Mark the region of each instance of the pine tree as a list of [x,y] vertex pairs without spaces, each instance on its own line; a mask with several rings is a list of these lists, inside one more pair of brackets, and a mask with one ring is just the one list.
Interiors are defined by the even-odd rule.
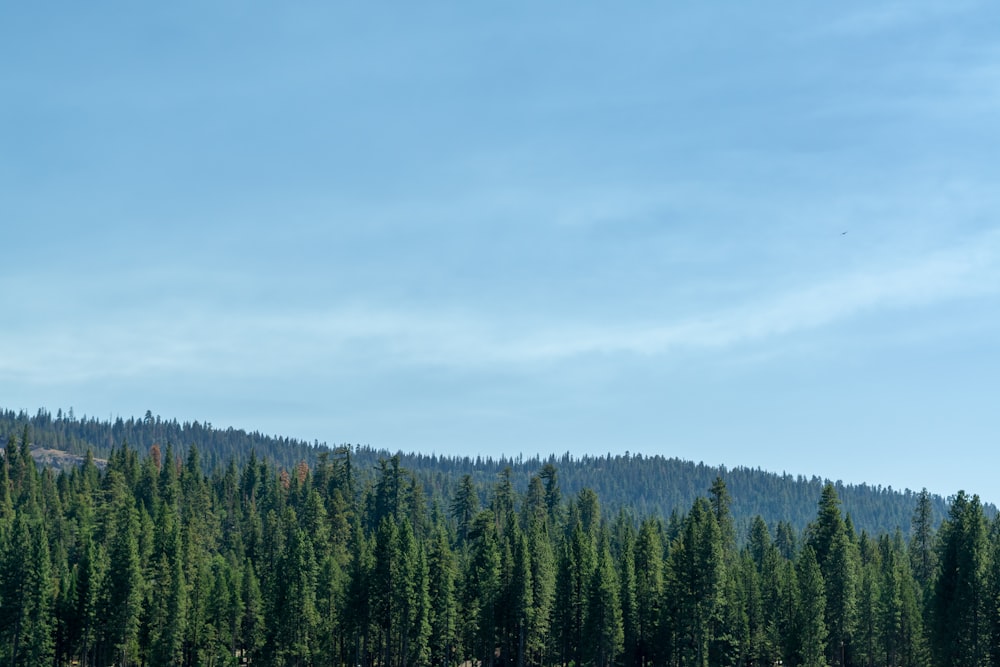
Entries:
[[10,476],[10,459],[13,447],[9,440],[6,449],[6,453],[0,460],[0,548],[4,545],[14,520],[14,506],[11,491],[12,484]]
[[569,648],[569,656],[576,665],[582,664],[585,650],[585,625],[588,603],[589,588],[596,568],[596,556],[593,538],[585,531],[583,522],[578,519],[573,526],[569,544],[569,568],[568,575],[569,595],[567,613]]
[[497,646],[497,604],[500,592],[500,553],[494,518],[491,512],[482,511],[476,517],[469,535],[472,542],[463,587],[462,613],[463,617],[463,644],[467,658],[481,661],[484,666],[491,667],[495,664],[495,650]]
[[883,637],[886,621],[885,599],[880,588],[880,578],[881,564],[876,555],[872,560],[862,563],[860,568],[857,601],[857,620],[854,657],[856,663],[864,667],[873,667],[877,665],[899,663],[886,663],[884,659],[885,649],[883,642]]
[[750,634],[749,603],[748,596],[753,593],[748,590],[743,580],[740,562],[731,555],[723,558],[726,562],[723,577],[718,611],[711,622],[709,652],[710,664],[734,664],[745,663],[750,653]]
[[274,637],[276,665],[305,665],[310,663],[316,650],[318,618],[315,599],[317,567],[312,549],[312,542],[297,525],[295,512],[289,507],[285,521],[288,531],[283,561],[279,571],[283,574],[275,596],[273,622],[275,626]]
[[126,485],[125,476],[116,470],[110,470],[106,479],[111,493],[110,520],[112,525],[108,572],[105,578],[101,598],[101,613],[98,617],[103,620],[106,656],[124,667],[137,662],[139,652],[138,639],[139,616],[143,597],[143,585],[138,540],[138,516],[130,490]]
[[931,603],[932,630],[934,663],[942,667],[981,667],[989,664],[989,617],[986,574],[987,570],[987,558],[985,522],[978,496],[969,497],[961,490],[952,502],[948,518],[941,526],[939,546],[939,574],[936,580]]
[[527,537],[521,530],[514,530],[511,539],[513,546],[508,602],[510,606],[510,627],[513,661],[517,667],[525,667],[528,648],[528,637],[534,605],[531,560]]
[[240,622],[243,616],[243,603],[241,594],[242,582],[242,570],[232,553],[228,559],[217,553],[212,561],[212,592],[208,607],[209,646],[208,651],[210,665],[229,664],[235,661],[237,656],[237,646],[240,642]]
[[345,656],[341,655],[340,648],[344,641],[343,612],[345,601],[345,578],[340,566],[332,554],[327,554],[320,565],[317,585],[316,602],[318,617],[317,633],[318,637],[318,662],[333,664],[340,663]]
[[724,570],[721,536],[715,516],[707,500],[698,498],[684,521],[680,537],[672,548],[668,558],[669,583],[667,589],[673,611],[674,641],[678,657],[682,663],[700,667],[707,667],[709,660],[709,645],[712,638],[711,627],[721,601]]
[[856,551],[850,534],[840,512],[840,501],[834,485],[828,482],[823,488],[816,522],[810,527],[808,545],[813,549],[825,583],[825,594],[826,602],[825,619],[828,629],[828,644],[825,654],[830,664],[843,666],[846,662],[846,656],[856,620]]
[[376,590],[375,559],[372,547],[365,535],[358,518],[352,530],[352,542],[351,547],[352,557],[348,574],[347,600],[345,607],[345,617],[347,621],[347,630],[351,636],[351,660],[355,665],[362,664],[367,665],[370,661],[372,628],[377,622],[379,606],[375,599]]
[[402,639],[400,650],[401,664],[405,666],[412,665],[426,665],[429,658],[428,638],[430,633],[429,616],[429,577],[426,558],[423,550],[416,541],[409,523],[403,522],[399,534],[400,568],[394,587],[397,607],[400,611],[400,618]]
[[[769,608],[775,617],[775,644],[780,656],[781,663],[791,665],[799,664],[801,653],[800,649],[802,632],[800,625],[800,589],[797,572],[797,565],[804,555],[800,552],[795,562],[782,558],[776,564],[774,583]],[[825,624],[822,624],[822,634],[825,642]],[[812,554],[811,558],[814,563],[816,558]],[[825,606],[825,599],[821,602]]]
[[435,528],[428,552],[429,591],[429,665],[444,667],[451,664],[454,660],[458,618],[455,599],[455,567],[454,556],[448,543],[444,526],[439,523]]
[[777,656],[771,644],[773,610],[769,609],[765,613],[764,593],[759,570],[749,551],[744,549],[737,564],[737,585],[741,588],[746,627],[746,643],[742,660],[747,665],[765,665],[773,663]]
[[610,667],[616,663],[617,658],[622,652],[624,639],[619,592],[619,580],[613,564],[607,537],[605,534],[601,539],[601,545],[596,551],[595,566],[589,582],[587,597],[587,612],[585,617],[584,652],[583,664],[593,665],[597,667]]
[[[27,511],[18,512],[12,527],[10,543],[3,559],[3,586],[0,609],[4,637],[9,647],[10,664],[16,666],[50,664],[54,657],[54,591],[47,531],[35,508],[29,501]],[[36,515],[29,519],[28,512]]]
[[825,651],[827,644],[827,629],[824,616],[824,611],[826,607],[825,588],[821,572],[812,547],[807,545],[799,555],[797,566],[798,598],[797,615],[798,641],[798,652],[802,667],[825,667],[827,663],[825,659]]
[[558,474],[556,467],[550,463],[546,463],[539,473],[539,476],[544,483],[545,491],[545,503],[548,510],[550,525],[556,526],[562,523],[562,497]]
[[574,639],[576,635],[573,624],[574,616],[573,608],[574,592],[572,573],[576,570],[570,538],[565,535],[559,543],[559,548],[555,581],[554,600],[552,615],[552,624],[551,654],[553,662],[564,667],[569,664],[574,651]]
[[407,473],[400,463],[400,457],[397,453],[388,461],[381,459],[378,464],[374,500],[374,509],[370,517],[372,527],[377,528],[381,523],[383,519],[389,518],[395,521],[401,521],[408,518],[410,504],[407,492],[408,488],[406,483]]
[[798,549],[798,542],[793,527],[786,521],[779,521],[776,526],[775,531],[774,543],[780,554],[787,560],[795,560]]
[[736,538],[735,528],[730,508],[732,500],[724,480],[720,477],[716,477],[710,489],[710,502],[719,528],[721,541],[726,554],[734,554]]
[[933,509],[929,492],[925,488],[918,494],[916,506],[913,513],[911,525],[910,554],[913,574],[923,590],[928,590],[936,567],[936,556],[934,548]]
[[81,664],[86,665],[90,664],[97,639],[98,618],[101,584],[101,574],[98,551],[90,531],[86,530],[81,532],[80,556],[76,568],[76,577],[73,606],[68,624],[71,631],[70,652],[79,657]]
[[473,520],[478,511],[479,499],[471,475],[465,474],[461,479],[451,504],[451,516],[456,520],[458,527],[458,535],[460,542],[465,542]]
[[547,650],[550,646],[551,624],[556,585],[556,566],[552,542],[548,532],[546,515],[529,521],[527,534],[532,588],[531,593],[531,608],[529,613],[526,643],[527,662],[532,665],[544,664]]
[[243,615],[240,621],[240,640],[238,649],[244,657],[246,665],[254,665],[263,663],[262,652],[266,641],[264,600],[261,591],[259,581],[252,564],[249,559],[244,562],[243,569],[241,595],[243,610]]
[[182,663],[183,645],[187,615],[187,588],[184,576],[179,520],[172,506],[163,503],[157,523],[157,553],[155,577],[150,583],[150,665],[176,665]]
[[630,517],[626,517],[624,511],[619,513],[615,528],[618,568],[623,636],[622,655],[624,664],[631,666],[635,665],[638,645],[638,609],[636,599],[635,551],[636,537],[634,525]]
[[662,529],[656,520],[651,518],[643,521],[640,527],[635,550],[636,600],[637,613],[636,618],[636,664],[640,667],[655,662],[657,655],[657,647],[663,590],[663,546],[661,538]]

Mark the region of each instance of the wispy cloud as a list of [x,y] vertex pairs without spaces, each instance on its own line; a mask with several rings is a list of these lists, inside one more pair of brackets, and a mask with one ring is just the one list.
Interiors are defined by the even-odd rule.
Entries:
[[592,353],[623,352],[648,355],[663,354],[690,348],[726,347],[818,329],[870,312],[926,306],[950,300],[1000,293],[1000,234],[993,233],[965,246],[942,252],[897,267],[875,267],[738,304],[711,313],[672,323],[615,327],[595,326],[558,330],[516,340],[507,349],[511,360],[542,360]]
[[0,376],[38,383],[80,382],[102,378],[154,377],[175,374],[253,376],[258,374],[323,372],[332,368],[362,370],[366,367],[384,370],[412,366],[435,366],[471,371],[495,369],[515,370],[538,364],[557,363],[596,354],[669,355],[697,349],[726,348],[810,332],[871,313],[929,306],[957,299],[991,296],[1000,292],[1000,232],[990,232],[962,245],[891,266],[872,266],[840,276],[751,299],[675,321],[592,322],[501,320],[482,311],[451,312],[363,305],[324,311],[237,313],[190,312],[184,317],[153,312],[120,313],[71,331],[0,334],[2,349],[18,351],[0,358]]

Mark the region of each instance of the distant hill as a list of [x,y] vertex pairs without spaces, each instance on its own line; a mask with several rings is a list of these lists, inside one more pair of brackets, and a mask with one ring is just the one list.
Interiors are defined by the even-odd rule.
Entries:
[[[585,488],[592,488],[602,500],[604,513],[615,514],[622,508],[639,518],[650,515],[669,517],[673,512],[684,513],[698,496],[704,496],[717,476],[723,478],[732,497],[732,510],[740,535],[755,515],[760,515],[771,525],[784,520],[800,531],[816,516],[816,507],[825,479],[774,473],[747,467],[724,468],[667,457],[624,454],[576,457],[568,453],[558,456],[524,458],[455,457],[398,453],[401,464],[425,484],[429,499],[447,506],[461,477],[470,474],[480,490],[483,500],[500,473],[509,466],[515,490],[525,491],[529,478],[547,464],[555,465],[564,497],[574,496]],[[227,465],[231,459],[241,466],[253,452],[280,468],[291,470],[301,461],[313,466],[320,456],[332,456],[336,449],[325,444],[229,428],[220,430],[207,423],[165,420],[148,412],[141,418],[102,420],[40,410],[35,414],[0,409],[0,442],[5,443],[10,436],[20,437],[25,427],[29,427],[35,460],[58,468],[70,465],[91,450],[97,459],[106,459],[114,449],[126,445],[144,454],[153,445],[172,445],[178,457],[185,457],[189,446],[196,445],[206,471]],[[917,493],[889,487],[835,483],[845,514],[849,514],[857,530],[874,534],[899,530],[908,535]],[[361,480],[370,479],[378,461],[395,453],[363,446],[340,447],[340,453],[349,452]],[[947,514],[947,499],[934,495],[935,524]],[[997,508],[987,505],[987,513],[994,516]]]
[[54,417],[49,411],[42,409],[33,415],[23,411],[0,410],[0,445],[12,435],[19,437],[25,425],[30,427],[35,445],[82,456],[89,450],[98,458],[107,458],[113,449],[126,445],[145,454],[154,443],[164,447],[171,443],[179,456],[185,456],[190,445],[197,445],[206,473],[218,466],[224,467],[232,459],[241,465],[248,459],[251,451],[255,451],[258,457],[269,459],[280,467],[291,469],[300,461],[315,463],[317,452],[329,450],[325,445],[231,428],[217,429],[209,423],[165,420],[148,412],[141,418],[102,420],[85,416],[80,418],[59,409]]

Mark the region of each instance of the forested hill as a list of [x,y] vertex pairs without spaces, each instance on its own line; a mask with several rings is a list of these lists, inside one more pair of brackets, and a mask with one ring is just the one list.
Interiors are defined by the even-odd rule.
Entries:
[[[704,495],[716,477],[723,477],[732,497],[732,511],[741,536],[754,516],[759,515],[772,525],[785,520],[800,531],[815,517],[816,502],[826,479],[774,473],[747,467],[726,468],[665,457],[622,454],[597,457],[552,456],[541,458],[450,457],[399,453],[400,463],[424,483],[429,498],[447,505],[463,475],[470,475],[480,488],[489,488],[504,469],[510,468],[514,490],[525,492],[529,478],[547,464],[555,466],[563,492],[573,496],[585,488],[593,489],[601,498],[604,511],[611,516],[624,507],[638,518],[654,515],[669,517],[672,513],[685,511],[697,497]],[[322,444],[231,428],[219,429],[207,423],[165,420],[148,412],[143,418],[102,420],[40,410],[35,414],[0,410],[0,444],[30,428],[34,448],[63,451],[82,456],[89,450],[98,458],[105,458],[116,448],[126,445],[144,453],[154,445],[172,445],[179,458],[185,456],[190,445],[196,445],[206,474],[232,461],[242,466],[252,453],[290,471],[302,461],[313,467],[320,457],[343,456],[348,448],[361,482],[372,477],[380,459],[390,458],[394,453],[365,446],[335,448]],[[857,530],[875,534],[900,529],[907,534],[917,494],[876,486],[836,483],[837,491]],[[944,517],[948,509],[944,498],[932,496],[935,522]],[[997,509],[987,505],[987,514],[994,515]]]
[[[563,492],[573,496],[586,487],[592,489],[601,497],[607,513],[614,514],[623,506],[641,517],[655,515],[666,517],[689,508],[696,498],[704,495],[717,477],[724,478],[732,498],[732,509],[738,533],[744,535],[753,518],[759,515],[772,525],[779,521],[787,521],[799,531],[815,518],[816,504],[826,480],[816,476],[810,478],[769,472],[756,468],[715,466],[661,456],[617,455],[572,457],[569,453],[558,457],[522,459],[455,458],[400,454],[401,464],[411,470],[426,474],[439,488],[467,473],[482,486],[491,484],[505,468],[510,467],[515,488],[523,492],[531,476],[546,464],[555,465]],[[844,509],[858,530],[875,534],[899,529],[908,534],[917,496],[916,492],[863,484],[857,485],[834,482]],[[938,496],[932,496],[935,524],[947,514],[947,500]],[[387,455],[369,450],[358,450],[358,460]],[[992,516],[996,509],[987,505],[987,513]]]
[[301,461],[315,463],[317,452],[328,450],[325,446],[285,437],[273,436],[233,428],[217,429],[209,423],[165,420],[148,412],[143,418],[100,420],[94,417],[77,418],[71,409],[67,414],[60,410],[54,415],[41,408],[34,416],[22,411],[0,410],[0,437],[4,444],[11,435],[20,437],[24,426],[30,426],[35,446],[83,455],[89,450],[98,458],[107,458],[113,449],[126,445],[141,452],[147,452],[155,443],[162,447],[171,443],[179,456],[185,456],[189,445],[196,444],[206,473],[233,460],[240,466],[248,459],[251,451],[255,451],[258,458],[267,458],[279,466],[289,469]]

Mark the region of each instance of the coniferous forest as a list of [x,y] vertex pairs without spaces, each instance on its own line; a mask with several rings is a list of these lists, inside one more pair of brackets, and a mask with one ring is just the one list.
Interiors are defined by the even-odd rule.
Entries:
[[88,454],[81,465],[57,472],[34,464],[30,428],[8,438],[0,473],[0,661],[12,665],[358,665],[365,667],[448,665],[622,665],[1000,665],[1000,523],[988,519],[978,497],[957,493],[942,524],[935,526],[929,493],[916,495],[909,532],[858,532],[832,484],[822,486],[811,522],[802,530],[756,517],[742,534],[734,525],[727,482],[719,476],[682,514],[638,517],[625,508],[610,517],[592,489],[564,495],[557,466],[544,464],[520,493],[503,470],[485,487],[464,474],[447,498],[432,493],[394,457],[380,460],[371,475],[360,475],[349,448],[318,455],[315,464],[282,469],[255,454],[206,473],[195,446],[180,457],[169,444],[140,453],[127,445],[113,449],[102,468]]
[[[782,520],[801,532],[814,517],[816,500],[827,480],[814,476],[782,474],[744,467],[727,468],[660,456],[624,453],[595,456],[551,455],[544,457],[503,456],[496,458],[481,455],[454,457],[380,450],[364,445],[350,445],[358,484],[366,484],[381,460],[398,456],[402,466],[415,476],[430,497],[451,498],[458,479],[470,474],[484,504],[497,476],[508,469],[513,488],[521,494],[526,493],[531,477],[547,464],[558,468],[562,493],[574,496],[587,487],[598,494],[604,514],[614,516],[622,507],[639,518],[655,515],[663,517],[686,512],[718,476],[724,478],[733,500],[731,508],[738,535],[745,535],[758,514],[773,528]],[[127,445],[141,452],[173,442],[175,454],[185,459],[188,445],[197,444],[201,467],[207,475],[224,468],[233,460],[238,468],[246,464],[251,453],[289,471],[304,462],[313,468],[322,454],[331,455],[333,448],[323,444],[229,428],[216,428],[209,423],[166,420],[147,411],[145,416],[101,420],[91,417],[75,417],[71,408],[68,413],[39,410],[34,414],[0,409],[0,449],[9,436],[20,436],[26,426],[31,430],[35,460],[58,468],[78,464],[90,450],[100,467],[114,448]],[[836,481],[836,487],[845,513],[849,513],[857,530],[873,534],[898,528],[908,535],[913,507],[917,500],[917,492]],[[934,525],[947,513],[947,501],[938,495],[930,495]],[[987,516],[992,516],[997,508],[986,504]]]

